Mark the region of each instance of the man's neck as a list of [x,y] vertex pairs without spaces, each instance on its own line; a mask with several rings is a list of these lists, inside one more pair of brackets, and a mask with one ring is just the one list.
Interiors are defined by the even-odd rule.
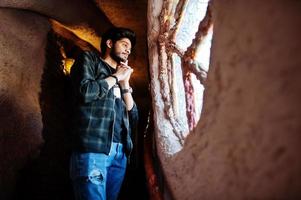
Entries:
[[113,68],[116,69],[117,65],[117,62],[114,60],[109,56],[105,56],[104,58],[103,56],[103,60]]

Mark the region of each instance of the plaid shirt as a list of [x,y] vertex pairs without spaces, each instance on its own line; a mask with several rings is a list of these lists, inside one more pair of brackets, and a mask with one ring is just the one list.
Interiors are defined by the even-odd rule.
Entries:
[[[108,84],[104,79],[108,77],[112,72],[109,66],[102,60],[100,58],[97,53],[91,52],[83,52],[75,62],[71,70],[71,77],[74,96],[74,119],[72,129],[75,136],[75,150],[83,152],[95,152],[109,154],[110,149],[113,138],[113,130],[115,119],[115,113],[114,109],[115,101],[115,97],[113,92],[113,88],[108,89]],[[124,111],[126,112],[123,116],[126,132],[125,151],[128,156],[133,148],[131,137],[131,131],[136,127],[138,120],[138,113],[136,105],[135,103],[134,106],[130,111]]]

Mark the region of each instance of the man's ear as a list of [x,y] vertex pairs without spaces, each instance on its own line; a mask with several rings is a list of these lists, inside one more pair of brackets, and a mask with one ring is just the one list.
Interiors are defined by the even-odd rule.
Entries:
[[108,48],[112,48],[113,44],[112,40],[110,39],[109,38],[106,42],[106,44]]

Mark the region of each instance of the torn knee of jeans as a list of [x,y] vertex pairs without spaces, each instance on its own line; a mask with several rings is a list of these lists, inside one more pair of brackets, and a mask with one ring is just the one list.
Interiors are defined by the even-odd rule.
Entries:
[[94,169],[89,173],[88,180],[95,184],[99,185],[99,184],[103,183],[104,178],[102,173],[101,170],[97,169]]

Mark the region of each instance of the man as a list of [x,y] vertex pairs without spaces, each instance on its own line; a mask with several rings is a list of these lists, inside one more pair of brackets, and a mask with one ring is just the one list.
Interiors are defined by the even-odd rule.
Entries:
[[117,199],[124,177],[128,158],[133,147],[131,137],[131,130],[136,126],[138,119],[138,113],[136,105],[131,94],[132,92],[129,82],[133,69],[127,65],[127,60],[136,41],[134,32],[126,28],[112,28],[103,34],[101,42],[101,58],[97,53],[91,52],[84,52],[75,62],[71,70],[71,77],[75,103],[74,104],[73,126],[72,129],[75,139],[74,144],[74,150],[71,157],[70,166],[70,174],[72,181],[76,199],[89,199],[93,200],[104,199],[112,200]]

